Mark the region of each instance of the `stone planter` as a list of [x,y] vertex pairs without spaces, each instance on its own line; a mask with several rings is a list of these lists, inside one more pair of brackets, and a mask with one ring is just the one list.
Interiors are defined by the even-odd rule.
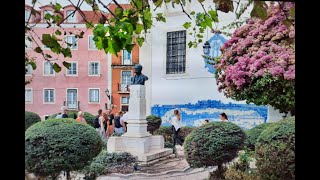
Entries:
[[155,130],[159,129],[160,126],[162,121],[161,118],[162,117],[151,115],[146,118],[147,122],[147,131],[151,133],[152,134],[153,134]]

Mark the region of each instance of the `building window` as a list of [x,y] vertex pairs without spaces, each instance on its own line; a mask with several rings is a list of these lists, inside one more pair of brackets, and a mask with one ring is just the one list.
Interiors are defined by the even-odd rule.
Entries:
[[89,102],[92,103],[99,103],[100,102],[99,93],[99,89],[89,89]]
[[132,74],[131,76],[131,71],[122,71],[121,75],[121,79],[120,90],[122,92],[126,92],[129,90],[127,89],[131,84],[131,80]]
[[25,89],[25,103],[32,103],[33,94],[32,93],[32,89]]
[[28,37],[25,37],[25,48],[29,49],[32,48],[32,41],[29,40]]
[[52,67],[51,63],[47,61],[45,62],[44,63],[44,75],[54,75],[54,69]]
[[78,66],[77,68],[77,62],[70,62],[69,61],[70,65],[69,69],[67,69],[67,75],[70,76],[77,76],[78,72],[77,74],[77,70]]
[[54,103],[54,89],[44,89],[44,103]]
[[66,36],[65,41],[67,43],[67,47],[70,47],[70,49],[77,49],[78,47],[77,38],[74,36],[73,36],[69,35],[71,36]]
[[[73,11],[75,10],[69,10],[67,11],[67,15],[68,19],[67,17],[67,22],[76,22],[76,12]],[[73,15],[70,15],[71,14]]]
[[132,57],[131,53],[126,50],[123,50],[123,65],[131,65],[132,63]]
[[178,74],[185,73],[186,65],[186,31],[184,30],[185,31],[180,31],[168,32],[167,35],[167,50],[166,69],[166,74]]
[[31,75],[33,71],[33,69],[31,65],[29,63],[26,67],[26,71],[25,75]]
[[89,35],[88,37],[89,41],[89,49],[94,50],[96,50],[97,49],[95,43],[93,39],[93,35]]
[[68,110],[69,109],[78,109],[78,100],[77,102],[78,96],[77,98],[78,90],[76,89],[67,89],[67,102],[66,102]]
[[100,75],[100,62],[89,62],[89,75],[92,76],[96,75]]
[[125,97],[121,97],[121,111],[123,111],[127,112],[129,107],[129,97],[127,96]]
[[31,14],[31,11],[29,10],[25,10],[25,22],[27,22]]

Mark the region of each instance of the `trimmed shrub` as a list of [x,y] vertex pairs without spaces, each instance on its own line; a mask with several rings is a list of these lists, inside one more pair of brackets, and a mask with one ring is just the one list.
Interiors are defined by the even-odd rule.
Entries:
[[25,111],[25,131],[32,125],[36,123],[41,121],[41,119],[39,115],[33,112]]
[[233,123],[229,122],[212,122],[197,128],[190,133],[186,138],[184,144],[184,152],[186,159],[190,166],[196,168],[201,167],[214,166],[218,166],[217,174],[217,178],[221,178],[223,176],[224,170],[223,164],[232,161],[236,156],[237,158],[238,151],[242,149],[244,142],[246,136],[242,129],[237,125]]
[[[172,131],[171,126],[161,126],[161,127],[153,133],[156,135],[163,135],[165,142],[173,142],[172,137]],[[182,126],[179,134],[179,135],[182,141],[183,143],[186,137],[187,136],[197,127],[185,126],[183,128]]]
[[264,130],[269,126],[271,126],[269,125],[273,123],[263,123],[265,124],[261,124],[247,131],[246,130],[247,139],[245,140],[245,144],[249,149],[253,150],[255,149],[255,145],[258,138],[262,132]]
[[[84,116],[83,117],[90,126],[94,127],[93,123],[92,119],[93,120],[95,116],[88,112],[84,112]],[[68,111],[67,116],[68,114],[68,118],[76,119],[78,111]],[[49,119],[53,119],[59,114],[57,113],[54,114],[50,116],[49,115]]]
[[61,119],[51,119],[38,123],[26,130],[25,137],[25,166],[27,171],[33,173],[38,176],[50,176],[53,178],[57,177],[61,171],[67,171],[67,176],[70,180],[70,171],[76,171],[81,169],[88,164],[89,161],[100,153],[102,144],[101,139],[98,133],[94,128],[82,123],[77,123],[74,119],[66,118]]
[[291,117],[285,120],[280,121],[267,128],[262,132],[257,141],[255,149],[256,155],[256,165],[259,172],[262,178],[268,180],[290,180],[295,179],[295,117]]
[[97,176],[110,173],[132,173],[133,171],[133,167],[137,160],[131,154],[126,152],[120,153],[107,153],[107,151],[102,151],[98,156],[94,158],[90,165],[86,166],[82,171],[85,175],[85,180],[95,180]]
[[161,117],[154,115],[150,115],[146,117],[147,123],[148,123],[147,130],[149,132],[152,134],[153,134],[155,130],[159,129],[160,126],[162,121],[161,118]]

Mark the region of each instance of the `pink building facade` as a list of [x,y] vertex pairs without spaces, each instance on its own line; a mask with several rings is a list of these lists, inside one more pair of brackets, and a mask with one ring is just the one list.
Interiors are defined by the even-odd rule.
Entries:
[[[31,43],[26,39],[26,53],[31,57],[35,57],[37,66],[36,70],[32,70],[32,68],[28,67],[28,72],[25,76],[25,79],[32,79],[31,83],[25,86],[25,110],[37,113],[43,120],[46,115],[50,115],[59,112],[61,107],[65,106],[70,110],[79,110],[90,113],[95,115],[99,109],[105,110],[109,100],[106,94],[108,83],[108,63],[107,54],[103,51],[95,49],[92,29],[87,30],[85,23],[80,14],[76,12],[75,16],[71,16],[61,25],[67,33],[65,36],[60,27],[62,34],[58,37],[63,39],[61,45],[67,45],[63,40],[73,44],[71,47],[72,58],[64,58],[63,55],[56,55],[44,47],[41,42],[36,36],[42,37],[42,34],[55,32],[58,29],[54,27],[47,28],[47,24],[42,21],[45,14],[54,12],[52,6],[42,6],[35,16],[31,14],[30,23],[37,24],[34,28],[33,38],[34,36],[37,42],[43,50],[45,54],[50,54],[55,60],[51,63],[57,63],[63,68],[59,73],[55,73],[50,63],[45,60],[41,54],[37,53],[33,50],[37,45],[35,42]],[[96,24],[100,17],[95,16],[94,12],[84,11],[89,21],[93,20]],[[72,6],[65,6],[60,13],[65,17],[73,11]],[[85,32],[82,39],[77,39],[73,34],[80,34],[81,30]],[[26,21],[30,11],[30,7],[26,5],[25,9]],[[71,67],[68,69],[63,66],[63,61],[71,63]],[[74,32],[71,35],[67,32]]]

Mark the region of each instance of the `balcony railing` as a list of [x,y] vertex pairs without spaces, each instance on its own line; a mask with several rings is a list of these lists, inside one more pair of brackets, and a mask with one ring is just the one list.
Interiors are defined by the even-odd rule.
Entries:
[[126,84],[118,83],[118,92],[121,93],[130,93],[129,89],[130,85],[128,84]]
[[73,101],[64,101],[63,106],[66,106],[68,110],[79,110],[80,108],[80,101],[75,102]]

